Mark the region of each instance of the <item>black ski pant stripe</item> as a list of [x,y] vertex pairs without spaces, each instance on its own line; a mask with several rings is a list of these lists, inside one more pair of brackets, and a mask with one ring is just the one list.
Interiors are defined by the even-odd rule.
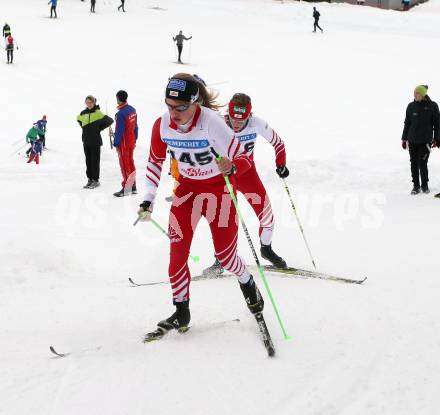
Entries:
[[84,149],[86,164],[86,174],[88,179],[93,180],[99,180],[100,170],[100,154],[101,146],[88,146],[84,145]]
[[421,180],[421,186],[427,186],[429,181],[428,172],[428,161],[430,153],[430,144],[424,143],[409,143],[409,148],[411,168],[412,180],[415,187],[420,187],[420,178]]

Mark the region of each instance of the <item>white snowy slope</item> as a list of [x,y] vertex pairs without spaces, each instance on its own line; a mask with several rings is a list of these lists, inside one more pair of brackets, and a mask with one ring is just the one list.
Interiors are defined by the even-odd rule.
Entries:
[[[98,0],[96,15],[89,14],[89,1],[59,0],[57,20],[50,19],[48,2],[32,0],[0,1],[0,23],[8,22],[19,47],[12,66],[1,56],[0,74],[1,112],[0,207],[0,415],[157,415],[174,413],[198,415],[236,414],[317,415],[431,415],[438,412],[440,326],[438,257],[440,201],[429,195],[410,196],[409,154],[399,147],[405,111],[416,85],[427,82],[432,99],[440,101],[440,9],[438,0],[433,0],[406,13],[340,4],[318,4],[324,34],[312,33],[312,3],[259,0],[126,0],[126,13],[117,13],[118,0]],[[319,270],[355,278],[369,276],[362,286],[266,275],[291,341],[285,341],[267,295],[265,316],[278,352],[274,359],[268,358],[235,279],[195,282],[191,286],[192,330],[184,335],[171,334],[162,341],[144,345],[141,336],[173,311],[169,285],[129,288],[128,276],[139,282],[167,281],[168,245],[166,238],[148,222],[132,227],[142,195],[118,199],[111,195],[121,187],[116,153],[110,150],[106,134],[102,150],[101,187],[92,191],[81,188],[86,181],[80,128],[75,121],[87,94],[95,94],[103,110],[114,115],[116,90],[126,89],[139,114],[140,134],[135,155],[139,187],[144,188],[143,178],[152,124],[164,111],[164,89],[168,77],[181,70],[196,73],[217,88],[224,104],[234,92],[246,92],[252,96],[255,114],[267,120],[285,141],[291,176],[287,179]],[[276,175],[273,150],[262,138],[256,149],[257,168],[269,192],[277,219],[273,247],[293,266],[311,268],[309,257],[281,182]],[[48,118],[47,149],[39,165],[29,165],[19,149],[30,126],[45,113]],[[202,259],[191,267],[194,276],[213,261],[209,228],[203,221],[195,234],[191,252]],[[164,172],[154,214],[157,221],[166,227],[169,205],[164,200],[173,186]],[[194,39],[184,45],[184,66],[177,66],[172,37],[180,30]],[[440,193],[440,151],[433,150],[430,162],[431,189]],[[256,247],[258,224],[250,207],[241,200],[241,206]],[[252,254],[241,232],[239,251],[252,264]],[[62,359],[50,355],[49,346],[72,355]],[[215,323],[239,318],[240,322]]]

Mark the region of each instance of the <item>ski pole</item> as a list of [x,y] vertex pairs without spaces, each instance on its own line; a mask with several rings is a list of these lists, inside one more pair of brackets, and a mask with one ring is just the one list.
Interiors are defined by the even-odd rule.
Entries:
[[[169,238],[169,235],[167,231],[158,223],[153,219],[151,217],[150,220],[157,229],[158,229],[165,235]],[[136,226],[140,219],[144,219],[148,212],[145,212],[139,215],[139,216],[133,224],[133,226]],[[196,255],[194,256],[190,254],[189,253],[189,257],[196,263],[200,260],[200,257]]]
[[286,181],[283,177],[284,186],[290,200],[291,204],[293,210],[298,224],[304,240],[307,249],[314,268],[316,269],[315,261],[314,260],[308,243],[302,226],[298,215],[295,206],[289,189]]
[[109,134],[110,148],[113,149],[113,143],[112,138],[114,137],[114,133],[111,126],[109,128]]
[[[235,206],[241,224],[246,236],[246,238],[250,247],[260,275],[271,302],[283,334],[285,341],[290,339],[285,329],[275,301],[267,281],[264,271],[263,267],[261,265],[252,242],[251,238],[238,205],[238,203],[228,176],[225,175],[223,176],[231,198]],[[211,151],[215,154],[216,160],[220,160],[221,158],[215,151],[211,146]]]
[[28,143],[26,143],[24,144],[17,149],[13,151],[13,152],[9,154],[9,157],[13,155],[18,153],[22,148],[30,144]]

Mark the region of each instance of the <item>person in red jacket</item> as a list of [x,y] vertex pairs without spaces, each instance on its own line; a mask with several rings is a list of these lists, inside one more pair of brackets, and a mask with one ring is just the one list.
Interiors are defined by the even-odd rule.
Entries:
[[8,64],[12,64],[13,62],[13,54],[15,45],[14,44],[14,38],[10,34],[6,39],[6,44],[7,58],[7,62]]
[[123,179],[122,182],[122,189],[114,194],[115,197],[122,197],[131,194],[137,194],[136,183],[136,171],[133,156],[135,146],[138,135],[137,114],[135,108],[127,103],[128,94],[125,90],[119,90],[116,95],[119,111],[115,114],[116,126],[113,145],[116,147],[119,159],[120,167]]

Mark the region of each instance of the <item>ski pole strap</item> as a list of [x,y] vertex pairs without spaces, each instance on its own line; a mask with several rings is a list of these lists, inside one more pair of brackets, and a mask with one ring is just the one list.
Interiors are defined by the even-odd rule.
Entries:
[[[238,205],[238,203],[228,176],[225,175],[223,176],[230,194],[230,196],[234,204],[249,245],[251,249],[253,255],[261,278],[265,287],[274,310],[282,332],[285,340],[289,340],[290,338],[286,331],[274,298],[273,296],[266,278],[264,270],[260,263],[251,239],[249,233]],[[216,160],[220,160],[221,158],[215,151],[213,148],[211,148],[213,153],[216,155]]]

